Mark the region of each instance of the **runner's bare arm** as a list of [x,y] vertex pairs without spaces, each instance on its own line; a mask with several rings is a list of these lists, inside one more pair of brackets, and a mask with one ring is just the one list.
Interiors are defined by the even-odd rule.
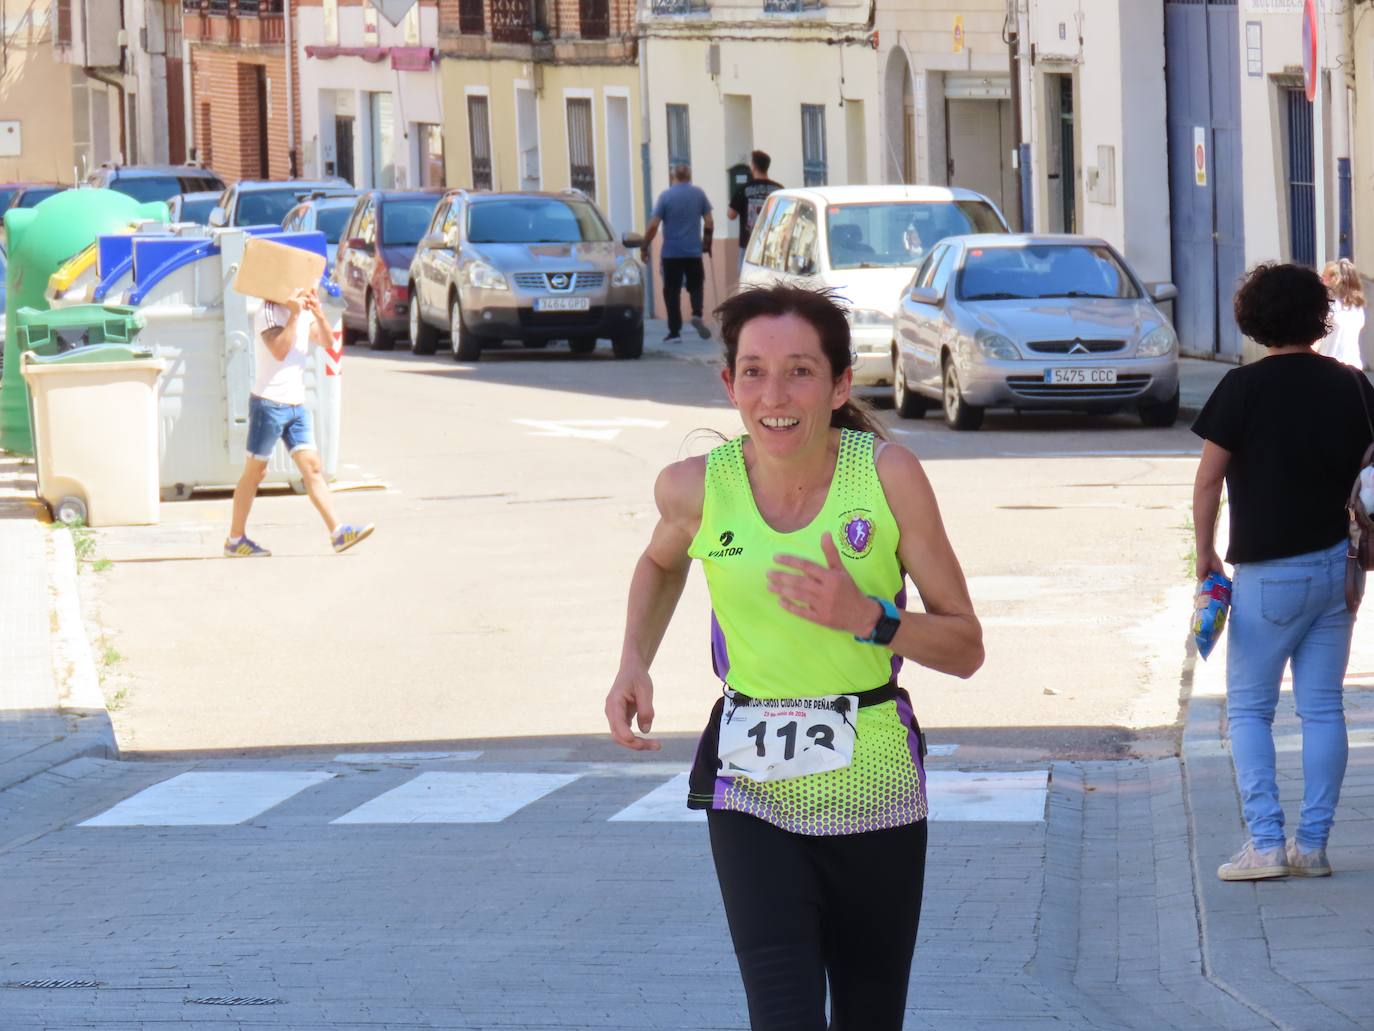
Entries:
[[888,443],[877,456],[877,468],[884,492],[898,525],[900,537],[898,551],[903,567],[913,579],[924,606],[925,613],[906,612],[890,650],[937,671],[968,678],[982,666],[984,655],[981,626],[973,608],[964,574],[947,536],[933,490],[917,457],[903,447]]
[[688,550],[700,522],[705,489],[705,457],[698,457],[678,462],[662,470],[655,484],[655,500],[660,515],[648,546],[636,565],[630,586],[625,636],[619,671],[605,702],[605,711],[613,740],[633,750],[658,750],[657,741],[634,736],[630,721],[635,718],[642,733],[649,733],[653,720],[653,685],[648,672],[682,593],[690,566]]

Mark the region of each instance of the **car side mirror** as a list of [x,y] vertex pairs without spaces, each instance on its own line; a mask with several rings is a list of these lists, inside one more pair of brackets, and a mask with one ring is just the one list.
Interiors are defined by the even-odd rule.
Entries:
[[634,250],[640,250],[644,245],[644,239],[642,235],[637,233],[630,232],[623,234],[621,241],[625,249]]
[[1178,288],[1170,282],[1147,284],[1147,290],[1151,299],[1156,302],[1170,301],[1178,298]]
[[223,227],[227,225],[227,215],[223,207],[216,206],[211,212],[207,220],[208,225],[215,227]]
[[429,249],[441,249],[447,247],[447,240],[445,236],[442,232],[436,232],[428,235],[422,240],[422,247]]
[[913,286],[910,290],[909,295],[911,300],[915,303],[936,306],[940,304],[940,296],[932,287],[925,287]]

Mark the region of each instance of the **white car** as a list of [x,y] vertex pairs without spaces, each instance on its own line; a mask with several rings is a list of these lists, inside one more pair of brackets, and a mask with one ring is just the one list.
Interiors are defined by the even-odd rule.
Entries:
[[784,189],[770,195],[753,230],[740,275],[740,289],[782,282],[830,288],[851,307],[850,323],[855,354],[854,383],[862,387],[892,383],[892,318],[917,267],[940,241],[954,235],[1010,232],[1000,212],[988,198],[971,190],[924,186],[878,185]]

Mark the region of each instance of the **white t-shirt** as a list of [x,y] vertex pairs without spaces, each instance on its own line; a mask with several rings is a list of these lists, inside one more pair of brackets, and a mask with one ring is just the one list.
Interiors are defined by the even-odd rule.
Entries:
[[1333,329],[1331,333],[1322,340],[1318,348],[1319,353],[1336,359],[1357,369],[1363,369],[1363,360],[1359,340],[1365,321],[1365,310],[1363,306],[1351,306],[1335,300],[1331,307]]
[[270,328],[285,326],[289,320],[290,310],[284,306],[265,301],[254,318],[254,336],[256,344],[256,375],[252,392],[255,396],[281,404],[300,405],[305,403],[304,373],[308,365],[314,317],[303,311],[297,317],[295,339],[292,347],[280,362],[273,356],[263,339],[263,332]]

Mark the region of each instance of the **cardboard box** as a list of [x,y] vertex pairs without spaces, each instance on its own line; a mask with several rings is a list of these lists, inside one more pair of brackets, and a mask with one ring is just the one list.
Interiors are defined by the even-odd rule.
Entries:
[[250,237],[246,242],[241,263],[234,282],[234,289],[243,294],[282,304],[298,289],[317,287],[325,269],[326,259],[320,254],[272,241]]

